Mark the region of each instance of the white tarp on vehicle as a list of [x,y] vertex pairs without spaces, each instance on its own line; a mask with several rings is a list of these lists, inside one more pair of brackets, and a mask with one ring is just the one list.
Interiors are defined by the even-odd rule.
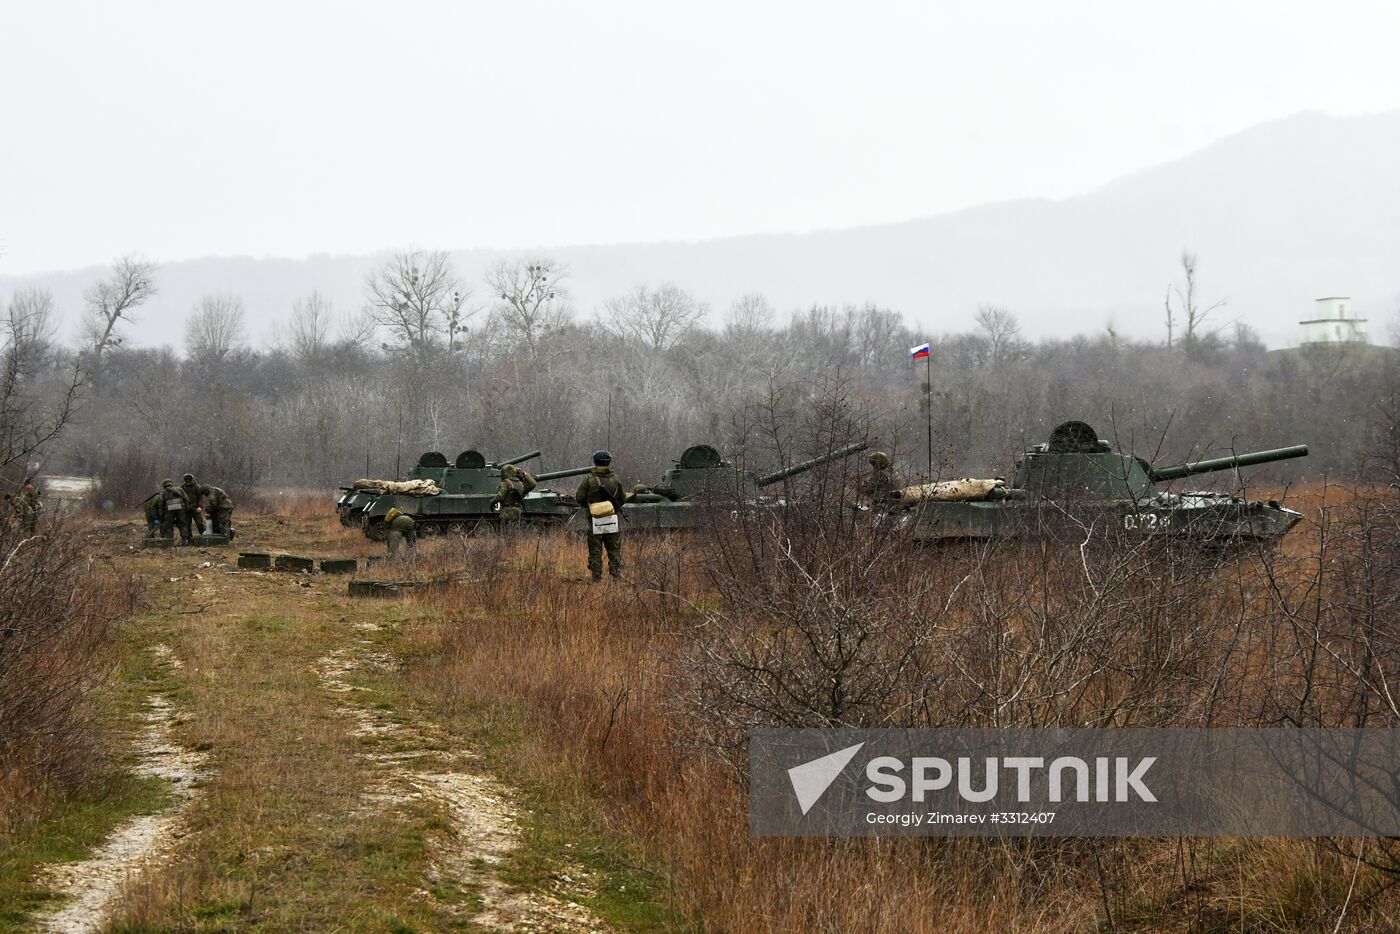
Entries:
[[981,501],[1001,498],[1001,492],[1006,489],[1005,481],[999,478],[993,479],[962,478],[906,487],[900,491],[900,503],[911,504],[922,502],[958,502]]
[[432,480],[394,481],[366,479],[359,479],[353,483],[353,489],[360,490],[366,490],[383,494],[393,494],[426,497],[439,495],[441,491]]

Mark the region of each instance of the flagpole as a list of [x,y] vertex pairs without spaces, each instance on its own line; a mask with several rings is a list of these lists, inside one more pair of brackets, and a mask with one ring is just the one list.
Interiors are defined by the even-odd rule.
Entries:
[[933,482],[934,478],[932,466],[933,458],[932,409],[931,358],[931,347],[925,357],[926,363],[926,406],[928,449],[928,467],[927,482]]

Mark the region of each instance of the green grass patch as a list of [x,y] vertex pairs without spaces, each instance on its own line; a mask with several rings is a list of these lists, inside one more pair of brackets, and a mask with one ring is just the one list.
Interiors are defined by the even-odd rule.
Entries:
[[36,873],[45,865],[78,861],[87,858],[113,829],[131,817],[158,812],[170,804],[166,783],[158,779],[137,777],[127,772],[116,771],[106,775],[85,793],[56,803],[45,816],[0,846],[0,932],[28,930],[28,918],[32,912],[49,906],[57,895],[43,886]]

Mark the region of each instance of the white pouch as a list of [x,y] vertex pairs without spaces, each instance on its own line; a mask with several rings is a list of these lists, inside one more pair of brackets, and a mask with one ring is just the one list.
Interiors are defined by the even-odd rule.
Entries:
[[616,513],[602,517],[591,517],[592,529],[592,534],[597,535],[614,534],[619,532],[619,517]]

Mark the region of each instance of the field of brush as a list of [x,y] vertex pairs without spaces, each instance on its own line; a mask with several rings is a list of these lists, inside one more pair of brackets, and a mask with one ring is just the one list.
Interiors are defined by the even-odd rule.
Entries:
[[[625,539],[625,581],[589,585],[582,541],[557,531],[424,540],[411,564],[376,564],[355,577],[423,583],[396,600],[349,599],[346,577],[238,570],[236,550],[367,557],[383,548],[339,525],[326,498],[281,494],[272,513],[242,517],[235,550],[140,550],[140,524],[99,519],[73,532],[98,558],[95,583],[141,592],[105,610],[116,631],[117,670],[98,692],[112,772],[138,776],[136,729],[154,694],[170,702],[169,743],[202,756],[196,795],[175,798],[160,788],[105,820],[110,833],[132,812],[178,813],[177,831],[130,868],[104,909],[115,930],[439,930],[475,926],[635,930],[1378,930],[1396,926],[1400,849],[1379,840],[753,840],[747,832],[745,733],[755,726],[1396,726],[1388,674],[1400,660],[1400,511],[1390,493],[1316,488],[1291,491],[1286,502],[1308,516],[1278,548],[1212,552],[1095,534],[1067,540],[957,549],[916,547],[902,537],[807,513],[727,521],[689,533]],[[60,858],[34,844],[71,815],[60,795],[1,843],[0,883],[30,908],[0,918],[19,931],[71,898],[52,866],[95,851],[102,833]]]

